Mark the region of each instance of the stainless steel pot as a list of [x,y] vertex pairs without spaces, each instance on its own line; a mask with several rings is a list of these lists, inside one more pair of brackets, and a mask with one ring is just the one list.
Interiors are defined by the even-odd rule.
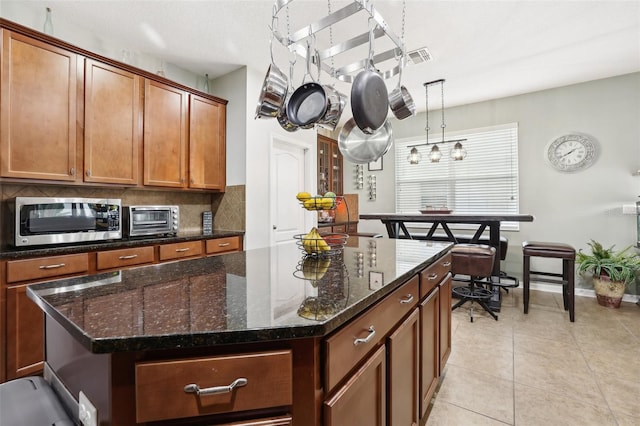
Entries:
[[347,96],[341,93],[332,86],[325,85],[324,90],[327,95],[328,107],[323,117],[319,120],[317,124],[332,131],[335,129],[340,119],[347,101]]
[[288,81],[286,76],[273,62],[268,69],[263,84],[258,100],[255,118],[273,118],[277,116],[284,103],[287,95],[288,85]]
[[345,123],[339,135],[338,142],[338,146],[343,156],[347,161],[358,164],[368,163],[377,160],[389,150],[393,142],[393,137],[392,126],[388,120],[385,124],[372,134],[366,134],[360,130],[353,118]]
[[400,59],[399,64],[399,74],[398,85],[389,95],[389,106],[396,118],[400,120],[407,118],[415,114],[416,107],[412,97],[406,88],[406,87],[401,84],[403,64],[403,59]]

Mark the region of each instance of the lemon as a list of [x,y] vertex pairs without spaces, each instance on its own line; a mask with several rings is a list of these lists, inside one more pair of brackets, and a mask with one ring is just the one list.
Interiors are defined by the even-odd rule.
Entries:
[[307,200],[311,198],[311,194],[307,192],[299,192],[296,196],[296,197],[299,201],[303,201]]
[[308,210],[315,210],[317,209],[316,204],[316,199],[314,198],[311,198],[304,200],[303,205],[304,208]]
[[321,199],[321,202],[322,208],[327,209],[332,209],[334,206],[334,199],[329,197],[325,197]]

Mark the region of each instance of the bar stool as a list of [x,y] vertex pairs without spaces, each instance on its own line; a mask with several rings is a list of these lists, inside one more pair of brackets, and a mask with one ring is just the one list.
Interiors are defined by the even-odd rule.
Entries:
[[[528,314],[530,280],[532,275],[538,281],[562,284],[563,288],[562,292],[563,296],[564,309],[569,311],[570,321],[574,323],[575,317],[575,311],[574,313],[575,301],[574,295],[575,289],[575,262],[576,252],[574,248],[568,244],[547,242],[532,242],[526,241],[522,243],[523,251],[523,270],[524,292],[523,300],[524,306],[524,313]],[[536,271],[530,269],[530,257],[538,257],[562,259],[562,273],[555,273]],[[556,277],[554,278],[543,278],[545,277]]]
[[[470,276],[469,286],[456,286],[451,291],[461,299],[452,307],[453,311],[467,302],[471,302],[470,321],[473,322],[473,303],[476,302],[496,320],[498,320],[497,316],[486,303],[492,298],[492,292],[482,287],[478,287],[475,285],[483,282],[478,279],[483,278],[489,278],[492,272],[495,258],[495,248],[488,245],[470,244],[455,244],[451,250],[452,258],[452,272],[454,275],[461,274]],[[491,282],[485,282],[487,285]]]

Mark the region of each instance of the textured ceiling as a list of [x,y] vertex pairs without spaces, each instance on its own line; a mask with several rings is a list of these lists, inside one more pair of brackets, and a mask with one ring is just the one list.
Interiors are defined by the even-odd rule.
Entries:
[[[413,96],[419,110],[424,110],[424,82],[444,78],[446,107],[508,96],[628,73],[640,70],[640,1],[406,1],[405,43],[408,51],[426,46],[433,57],[433,61],[405,67],[403,83]],[[269,46],[271,16],[274,2],[269,0],[234,1],[117,1],[65,0],[23,1],[21,7],[28,7],[39,13],[47,6],[53,8],[56,26],[72,24],[90,31],[98,38],[118,41],[134,50],[158,57],[199,74],[214,77],[244,66],[266,71],[270,61]],[[351,3],[347,1],[294,0],[290,6],[289,28],[297,30],[327,15],[329,4],[333,11]],[[360,12],[333,29],[333,42],[337,43],[365,31],[367,26],[366,12]],[[402,1],[376,0],[372,3],[399,37],[402,26]],[[286,73],[288,57],[285,50],[275,43],[274,60]],[[354,58],[340,58],[347,63],[353,59],[363,59],[367,53],[354,48]],[[303,61],[299,60],[296,67],[296,85],[302,80]],[[286,16],[283,10],[279,15],[278,27],[286,32]],[[388,80],[389,91],[397,85],[397,77]],[[339,82],[338,88],[348,92],[349,85]],[[437,102],[430,97],[430,108],[438,108]],[[2,4],[9,5],[13,0],[3,0]],[[380,50],[384,47],[384,37],[380,41]],[[329,83],[326,73],[321,79]]]

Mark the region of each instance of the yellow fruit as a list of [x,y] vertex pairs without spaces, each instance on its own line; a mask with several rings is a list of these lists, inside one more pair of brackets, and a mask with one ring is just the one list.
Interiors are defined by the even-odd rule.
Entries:
[[300,201],[309,200],[307,199],[311,198],[311,194],[307,192],[299,192],[296,196],[296,198]]
[[303,207],[308,210],[317,210],[316,203],[316,199],[314,198],[309,198],[303,202]]
[[327,209],[332,209],[334,206],[334,199],[329,197],[323,197],[321,200],[322,208]]

